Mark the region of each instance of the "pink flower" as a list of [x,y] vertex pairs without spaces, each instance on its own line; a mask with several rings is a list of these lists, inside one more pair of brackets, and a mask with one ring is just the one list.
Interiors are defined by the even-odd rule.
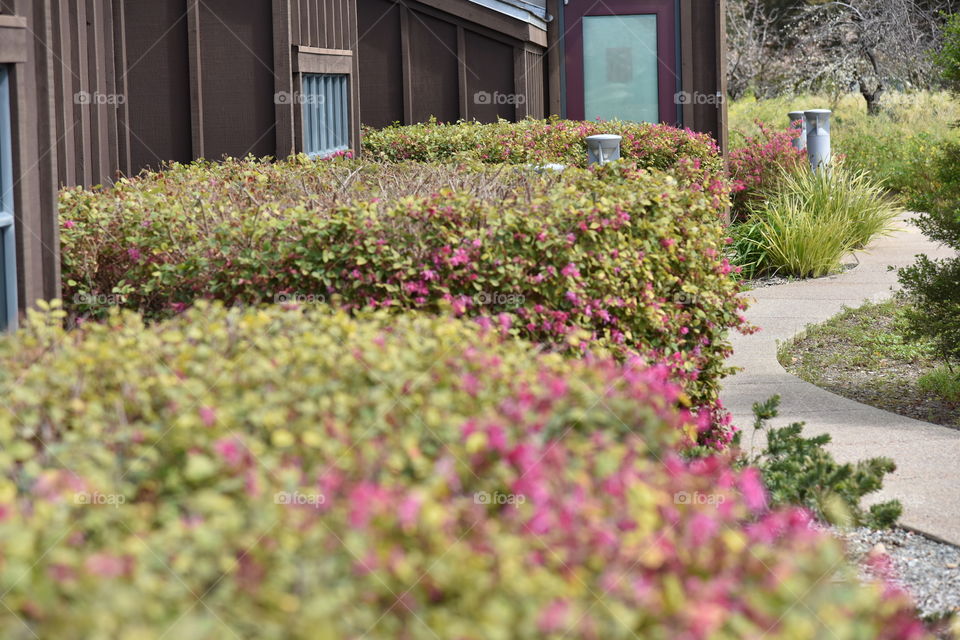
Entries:
[[577,267],[574,263],[569,263],[561,270],[561,274],[566,277],[570,277],[577,278],[582,277]]
[[690,523],[691,541],[695,546],[699,546],[705,543],[715,534],[719,527],[718,523],[716,519],[704,513],[698,513],[692,517]]
[[216,420],[216,413],[214,409],[208,406],[204,406],[199,409],[200,419],[206,427],[211,427],[215,424]]
[[763,510],[766,506],[766,496],[759,471],[755,468],[749,466],[741,474],[739,479],[740,489],[749,508],[755,512]]
[[127,574],[132,568],[132,559],[128,557],[115,556],[107,553],[102,552],[94,554],[86,559],[85,563],[85,567],[89,573],[100,577],[113,578]]
[[421,498],[411,495],[402,500],[398,507],[397,514],[398,519],[403,527],[408,528],[416,524],[422,502]]
[[214,450],[226,464],[235,468],[239,466],[243,463],[245,456],[245,450],[241,442],[235,437],[231,436],[227,436],[216,441],[213,446]]
[[68,229],[72,228],[77,224],[72,220],[68,220],[64,221],[63,226]]
[[450,264],[455,266],[469,262],[469,257],[466,251],[462,248],[459,248],[454,251],[455,252],[450,260]]
[[131,248],[127,250],[127,252],[130,259],[137,261],[140,259],[141,255],[139,249],[135,248]]
[[550,633],[562,631],[565,627],[566,619],[568,615],[569,607],[566,601],[557,599],[543,609],[538,619],[538,630],[542,633]]

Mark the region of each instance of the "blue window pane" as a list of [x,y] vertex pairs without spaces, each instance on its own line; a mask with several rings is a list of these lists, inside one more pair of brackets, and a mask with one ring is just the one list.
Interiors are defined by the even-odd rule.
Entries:
[[308,155],[325,156],[349,149],[350,139],[348,89],[349,77],[344,74],[302,74],[304,150]]

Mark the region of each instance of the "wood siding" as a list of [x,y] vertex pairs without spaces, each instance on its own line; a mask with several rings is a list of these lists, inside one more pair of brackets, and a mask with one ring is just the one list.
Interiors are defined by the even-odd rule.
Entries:
[[56,194],[61,186],[102,184],[164,162],[251,154],[282,157],[302,149],[299,104],[278,99],[277,94],[300,95],[296,56],[346,55],[351,88],[352,145],[359,144],[359,100],[358,61],[351,44],[357,42],[355,0],[41,0],[0,0],[0,64],[10,64],[19,292],[21,309],[60,295],[59,229]]
[[710,133],[725,152],[727,147],[727,117],[726,90],[725,0],[679,0],[681,21],[681,77],[683,90],[691,95],[714,96],[719,98],[712,100],[696,100],[683,106],[682,112],[683,124],[693,130]]
[[[60,294],[57,189],[64,185],[96,185],[167,162],[251,154],[281,157],[303,149],[302,107],[298,102],[302,73],[341,73],[349,75],[352,147],[358,148],[360,122],[375,126],[437,118],[489,121],[558,114],[562,93],[562,42],[555,20],[546,31],[465,0],[97,0],[0,0],[0,63],[10,66],[19,290],[21,308]],[[682,80],[684,91],[724,95],[723,0],[677,0],[680,14]],[[700,102],[683,106],[683,125],[710,133],[726,146],[726,105]],[[550,13],[559,15],[561,0],[547,0]]]
[[422,2],[387,0],[357,0],[359,73],[362,80],[360,99],[362,124],[378,127],[398,122],[410,124],[434,117],[447,122],[466,118],[490,123],[500,118],[515,120],[528,116],[543,117],[546,112],[545,69],[546,33],[526,23],[461,0],[426,0]]

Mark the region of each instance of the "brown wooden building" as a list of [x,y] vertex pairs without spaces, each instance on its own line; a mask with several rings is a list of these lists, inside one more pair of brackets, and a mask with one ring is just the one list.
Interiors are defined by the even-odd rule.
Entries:
[[40,298],[56,298],[60,291],[57,189],[64,185],[95,185],[169,161],[248,155],[283,157],[295,152],[323,154],[358,147],[361,123],[377,126],[437,119],[513,120],[529,116],[606,117],[661,121],[710,132],[724,143],[723,72],[722,0],[567,0],[401,0],[0,0],[0,265],[9,265],[0,276],[0,328],[16,322],[16,312]]

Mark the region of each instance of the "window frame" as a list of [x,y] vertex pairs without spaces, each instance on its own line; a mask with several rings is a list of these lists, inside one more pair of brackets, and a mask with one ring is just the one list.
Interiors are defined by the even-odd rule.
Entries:
[[[358,143],[357,113],[355,107],[355,65],[354,52],[350,50],[329,49],[301,46],[294,46],[294,86],[297,90],[298,98],[295,111],[295,142],[297,151],[307,153],[313,157],[324,157],[350,149],[356,150]],[[312,152],[307,143],[307,135],[311,124],[307,108],[308,97],[305,90],[304,77],[314,75],[333,75],[346,77],[345,98],[340,114],[345,124],[347,144]]]

